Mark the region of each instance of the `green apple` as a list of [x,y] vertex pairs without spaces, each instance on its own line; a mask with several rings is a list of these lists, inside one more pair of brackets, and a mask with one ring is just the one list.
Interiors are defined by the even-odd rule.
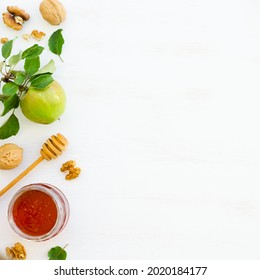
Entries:
[[30,120],[37,123],[45,124],[49,124],[57,120],[62,115],[65,110],[66,104],[66,97],[65,92],[61,85],[57,81],[53,81],[50,85],[43,89],[37,89],[30,87],[26,93],[21,99],[20,104],[21,109],[24,115]]

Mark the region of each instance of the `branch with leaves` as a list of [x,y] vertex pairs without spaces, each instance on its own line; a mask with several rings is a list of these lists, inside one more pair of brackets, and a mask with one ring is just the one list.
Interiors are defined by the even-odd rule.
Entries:
[[[13,45],[16,39],[12,40],[8,41],[2,46],[1,53],[4,60],[0,62],[0,75],[1,73],[0,85],[1,89],[0,100],[3,104],[4,108],[1,114],[2,117],[9,113],[10,115],[8,119],[4,122],[0,128],[0,139],[5,139],[17,134],[20,128],[20,125],[18,119],[15,114],[15,111],[19,106],[21,98],[24,96],[30,87],[37,89],[44,89],[54,81],[52,75],[56,69],[54,61],[51,59],[48,64],[41,68],[40,58],[45,48],[37,44],[36,44],[12,56]],[[59,29],[50,36],[48,43],[49,50],[61,58],[62,49],[64,42],[62,34],[62,29]],[[23,61],[23,69],[16,70],[17,64]]]

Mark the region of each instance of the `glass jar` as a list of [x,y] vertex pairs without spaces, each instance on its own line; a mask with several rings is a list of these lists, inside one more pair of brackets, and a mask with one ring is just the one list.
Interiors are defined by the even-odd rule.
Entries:
[[14,195],[9,204],[8,211],[8,220],[11,227],[17,235],[25,239],[35,241],[45,241],[55,236],[62,231],[68,222],[70,209],[69,208],[69,204],[64,194],[56,187],[52,185],[44,183],[34,183],[23,187]]

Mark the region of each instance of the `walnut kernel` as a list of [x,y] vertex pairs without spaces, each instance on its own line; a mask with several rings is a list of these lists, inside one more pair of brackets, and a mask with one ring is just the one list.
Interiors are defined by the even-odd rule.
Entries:
[[26,258],[26,251],[24,247],[21,243],[17,242],[18,243],[15,243],[14,247],[9,248],[8,246],[6,249],[6,253],[9,259],[14,260],[25,260]]
[[4,37],[0,39],[1,44],[5,44],[8,40],[8,38],[6,37]]
[[66,180],[71,180],[76,178],[80,175],[81,169],[77,167],[75,167],[75,168],[69,171],[69,172],[65,177]]
[[18,30],[22,29],[22,25],[15,22],[14,17],[7,12],[6,12],[2,14],[3,20],[6,25],[14,29],[14,30]]
[[21,30],[24,22],[29,20],[30,16],[28,13],[16,6],[8,6],[7,9],[8,12],[3,13],[2,15],[4,23],[9,27],[13,28],[15,30]]
[[22,37],[23,39],[28,40],[30,39],[31,35],[29,34],[23,34]]
[[40,40],[46,35],[44,32],[36,30],[34,30],[31,32],[31,36],[37,40],[41,41]]
[[19,17],[23,19],[23,21],[28,21],[30,19],[30,15],[22,9],[18,8],[20,7],[14,6],[8,6],[7,9],[7,11],[15,17]]
[[65,177],[66,180],[71,180],[76,178],[80,175],[81,171],[82,170],[78,167],[76,167],[76,162],[74,160],[70,160],[66,162],[65,162],[60,169],[61,172],[65,172],[68,174]]

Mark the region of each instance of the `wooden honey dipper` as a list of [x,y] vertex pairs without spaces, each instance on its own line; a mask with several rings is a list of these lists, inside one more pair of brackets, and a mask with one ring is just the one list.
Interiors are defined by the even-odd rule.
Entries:
[[0,191],[0,196],[1,196],[5,193],[11,188],[26,175],[41,162],[45,159],[46,160],[51,160],[56,158],[62,154],[62,153],[66,148],[68,144],[67,140],[63,135],[58,133],[57,135],[53,135],[49,138],[46,141],[42,146],[41,150],[40,151],[41,156],[26,169],[12,181]]

